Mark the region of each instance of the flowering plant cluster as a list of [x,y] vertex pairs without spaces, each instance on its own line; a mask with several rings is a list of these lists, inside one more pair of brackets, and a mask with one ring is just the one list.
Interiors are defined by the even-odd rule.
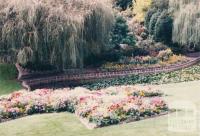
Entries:
[[29,92],[24,90],[13,93],[9,95],[0,97],[0,121],[17,118],[17,117],[22,116],[29,115],[37,113],[46,113],[55,112],[66,111],[74,113],[82,119],[86,120],[88,123],[92,124],[96,127],[100,127],[109,125],[116,124],[129,119],[133,119],[137,120],[143,117],[155,115],[169,110],[166,104],[160,96],[163,94],[158,91],[149,87],[139,86],[118,86],[116,87],[110,87],[105,89],[99,90],[91,91],[87,89],[78,87],[79,88],[71,89],[67,88],[54,90],[48,89],[44,89],[36,90],[33,92]]
[[139,68],[143,68],[147,66],[150,67],[163,66],[167,66],[173,64],[178,64],[186,62],[189,60],[189,57],[184,56],[180,55],[175,55],[169,48],[165,50],[162,50],[158,52],[154,55],[140,56],[127,57],[123,57],[117,62],[108,62],[102,65],[101,68],[101,69],[106,70],[120,70],[127,69],[135,67]]
[[100,90],[92,95],[92,97],[84,97],[80,102],[79,100],[79,105],[76,110],[76,114],[80,117],[84,119],[88,120],[89,123],[92,123],[96,125],[95,127],[101,127],[119,123],[124,121],[131,120],[140,120],[141,118],[154,116],[167,111],[168,109],[167,105],[163,100],[161,97],[162,93],[158,91],[148,87],[132,86],[121,86],[119,87],[112,87],[105,89]]

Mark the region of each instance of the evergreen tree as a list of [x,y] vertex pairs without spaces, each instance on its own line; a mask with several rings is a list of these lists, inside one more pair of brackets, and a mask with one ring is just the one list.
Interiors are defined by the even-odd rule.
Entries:
[[167,11],[163,11],[158,19],[156,24],[155,27],[154,35],[154,39],[159,42],[163,42],[162,41],[167,44],[171,43],[172,38],[172,34],[173,20],[170,15],[169,15]]
[[129,31],[128,26],[126,21],[123,17],[119,16],[121,17],[117,17],[115,23],[113,30],[111,34],[111,44],[115,46],[116,47],[120,45],[120,44],[124,44],[133,45],[131,46],[135,45],[135,38],[133,34],[129,34]]
[[126,10],[128,7],[132,7],[133,3],[133,0],[115,0],[115,4],[116,6],[121,8],[122,10]]

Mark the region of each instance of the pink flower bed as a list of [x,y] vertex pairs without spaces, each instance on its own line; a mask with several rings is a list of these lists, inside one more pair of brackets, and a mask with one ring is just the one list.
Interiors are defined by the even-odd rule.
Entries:
[[162,97],[162,93],[157,90],[153,89],[149,87],[139,86],[120,86],[116,87],[111,87],[106,89],[91,91],[84,88],[80,88],[70,89],[69,88],[53,90],[47,89],[43,89],[37,90],[30,92],[24,90],[13,93],[9,95],[0,97],[0,122],[5,120],[12,119],[22,116],[34,114],[39,113],[46,113],[66,111],[74,113],[83,121],[93,127],[99,127],[106,126],[119,123],[124,121],[131,120],[140,120],[141,118],[155,116],[167,111],[168,109],[167,104],[163,101]]

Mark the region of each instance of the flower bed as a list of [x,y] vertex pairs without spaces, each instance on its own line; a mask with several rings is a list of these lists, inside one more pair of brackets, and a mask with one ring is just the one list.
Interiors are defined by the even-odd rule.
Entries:
[[155,53],[154,55],[140,56],[125,57],[125,56],[121,58],[118,62],[108,62],[102,65],[101,68],[103,70],[113,70],[117,71],[118,70],[129,69],[134,67],[135,68],[155,67],[162,66],[166,66],[180,64],[184,63],[190,60],[192,58],[184,56],[172,54],[174,53],[169,48],[167,49],[156,52]]
[[[182,64],[190,60],[191,58],[179,55],[172,55],[166,60],[160,60],[156,57],[144,56],[137,57],[139,56],[133,58],[131,57],[126,57],[127,60],[123,60],[122,62],[113,62],[111,63],[109,62],[101,66],[101,69],[104,70],[110,71],[115,70],[115,71],[119,70],[135,68],[140,68],[151,67],[168,66],[173,65]],[[126,62],[123,62],[124,61]]]
[[162,93],[157,90],[153,89],[149,87],[135,86],[119,86],[117,87],[112,87],[105,89],[95,91],[91,91],[87,89],[83,88],[79,88],[71,89],[68,88],[55,90],[42,89],[34,91],[35,92],[21,91],[15,92],[9,95],[0,97],[0,122],[8,120],[17,118],[23,116],[39,113],[46,113],[66,111],[76,114],[81,120],[85,124],[91,128],[100,127],[106,126],[119,123],[130,120],[139,120],[148,117],[150,117],[165,113],[168,111],[168,107],[161,97]]

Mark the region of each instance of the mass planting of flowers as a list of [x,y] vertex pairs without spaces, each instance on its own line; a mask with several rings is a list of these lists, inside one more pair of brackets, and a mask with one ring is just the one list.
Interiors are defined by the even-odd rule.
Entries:
[[105,89],[92,91],[87,89],[78,87],[79,88],[71,89],[67,88],[54,90],[48,89],[43,89],[37,90],[30,92],[23,90],[13,93],[9,95],[0,97],[0,122],[19,117],[39,113],[46,113],[66,111],[76,114],[80,119],[88,123],[86,124],[91,124],[95,127],[101,127],[119,123],[124,121],[131,120],[140,120],[141,118],[155,116],[167,111],[168,109],[167,104],[163,101],[161,92],[155,89],[149,87],[141,86],[118,86],[114,87],[110,87]]
[[177,55],[173,54],[173,52],[168,48],[169,49],[159,51],[154,54],[150,55],[143,56],[139,56],[123,57],[117,62],[108,62],[102,65],[101,68],[101,69],[106,70],[118,70],[129,69],[135,67],[133,68],[138,68],[153,67],[166,66],[185,63],[191,59],[192,58],[180,55]]

